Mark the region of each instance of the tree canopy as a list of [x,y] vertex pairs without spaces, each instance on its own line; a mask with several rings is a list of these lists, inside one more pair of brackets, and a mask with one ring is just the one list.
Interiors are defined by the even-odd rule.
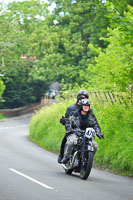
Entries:
[[[100,89],[106,90],[110,90],[120,92],[126,92],[128,95],[131,94],[133,76],[133,72],[132,63],[133,62],[132,57],[133,50],[132,45],[132,22],[131,24],[133,17],[133,8],[129,6],[129,12],[127,12],[122,16],[118,15],[118,13],[114,13],[113,11],[111,16],[109,14],[109,18],[111,17],[112,25],[115,28],[108,28],[108,33],[106,38],[101,37],[103,38],[100,39],[106,41],[109,43],[106,49],[102,50],[103,49],[99,49],[99,54],[98,57],[95,57],[95,65],[89,65],[88,68],[88,72],[90,68],[92,68],[92,72],[95,74],[93,78],[93,84],[95,81],[95,86]],[[91,45],[90,44],[90,49],[95,52],[96,51],[97,52],[98,50],[93,47],[95,46]],[[117,19],[117,24],[116,21],[116,17]],[[112,17],[113,14],[114,17]]]
[[[131,57],[132,53],[131,39],[132,35],[132,1],[122,0],[117,1],[111,0],[104,1],[96,0],[49,0],[50,4],[37,0],[30,0],[19,2],[12,2],[7,5],[0,3],[0,61],[1,65],[0,69],[0,73],[4,75],[1,79],[6,87],[3,94],[4,103],[0,103],[0,107],[10,108],[22,106],[39,101],[43,95],[48,89],[51,83],[57,81],[63,84],[68,88],[77,85],[94,89],[114,90],[118,92],[129,92],[129,89],[132,85]],[[52,13],[49,11],[49,7],[54,1],[56,5]],[[1,95],[4,87],[0,81]],[[131,6],[127,7],[129,3]]]

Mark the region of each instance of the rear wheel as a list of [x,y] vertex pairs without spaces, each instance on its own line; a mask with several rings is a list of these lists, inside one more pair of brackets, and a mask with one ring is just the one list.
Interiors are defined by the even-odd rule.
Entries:
[[91,171],[93,161],[93,157],[94,153],[92,152],[87,152],[85,158],[86,159],[85,162],[84,166],[81,166],[80,173],[80,178],[86,180],[88,177]]

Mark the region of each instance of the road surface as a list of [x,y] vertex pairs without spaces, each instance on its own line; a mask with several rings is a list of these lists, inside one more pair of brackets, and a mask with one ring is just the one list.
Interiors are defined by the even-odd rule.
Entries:
[[63,170],[61,166],[57,162],[57,155],[53,153],[47,151],[41,148],[37,145],[32,142],[28,139],[29,129],[28,127],[31,119],[31,115],[23,115],[25,116],[11,118],[0,120],[0,200],[67,200],[129,200],[133,200],[133,179],[112,174],[107,171],[98,170],[93,168],[91,172],[90,177],[85,181],[80,179],[78,174],[66,175]]

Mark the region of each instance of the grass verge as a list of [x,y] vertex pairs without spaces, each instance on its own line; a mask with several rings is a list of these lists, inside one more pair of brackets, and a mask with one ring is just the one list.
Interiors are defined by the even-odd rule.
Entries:
[[1,113],[0,115],[0,119],[3,119],[4,117]]

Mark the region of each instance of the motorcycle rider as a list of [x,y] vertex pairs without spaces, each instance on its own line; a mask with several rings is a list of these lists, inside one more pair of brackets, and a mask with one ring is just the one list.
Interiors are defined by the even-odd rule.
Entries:
[[[76,135],[74,133],[74,128],[75,128],[79,127],[81,130],[85,130],[85,129],[90,127],[94,129],[97,135],[100,139],[103,139],[104,137],[102,133],[101,135],[101,129],[94,114],[91,112],[90,107],[91,102],[87,99],[82,99],[81,102],[81,108],[75,112],[72,112],[69,118],[66,123],[67,123],[66,125],[68,129],[70,134],[69,135],[69,140],[67,140],[67,147],[66,149],[64,159],[63,157],[62,162],[63,164],[67,163],[70,157],[72,149],[73,149],[74,142],[76,138]],[[94,152],[95,154],[98,148],[98,147],[97,143],[93,140],[92,144],[93,144]],[[72,116],[73,116],[74,121],[71,120]]]
[[[63,158],[64,153],[64,149],[67,139],[68,135],[70,134],[69,130],[69,126],[68,125],[67,120],[72,112],[73,112],[80,109],[81,105],[79,104],[81,104],[81,100],[86,98],[87,100],[89,97],[89,95],[87,91],[85,90],[80,90],[77,95],[77,101],[76,103],[69,106],[67,108],[65,115],[65,117],[62,116],[61,120],[60,118],[60,123],[62,123],[62,125],[65,125],[65,128],[67,132],[66,133],[63,139],[62,140],[60,148],[60,152],[58,158],[58,163],[61,163],[61,161]],[[90,111],[93,115],[92,109],[90,107]]]
[[76,103],[69,106],[67,108],[65,115],[65,117],[62,116],[61,120],[60,118],[60,123],[63,125],[65,125],[65,119],[69,117],[71,112],[74,111],[78,110],[80,107],[81,98],[82,99],[87,98],[88,100],[89,96],[89,95],[87,91],[85,90],[80,90],[77,95],[77,99]]

